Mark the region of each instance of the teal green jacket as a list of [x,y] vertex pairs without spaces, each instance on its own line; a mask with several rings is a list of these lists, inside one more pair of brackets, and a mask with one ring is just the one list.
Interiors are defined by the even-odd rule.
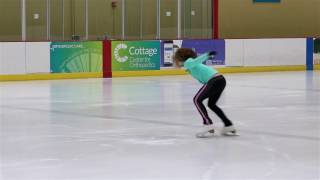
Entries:
[[209,54],[207,53],[206,53],[202,55],[194,59],[195,58],[190,58],[185,61],[184,63],[184,67],[191,75],[193,77],[199,81],[200,83],[205,84],[216,74],[218,73],[218,71],[212,67],[202,64],[209,58]]

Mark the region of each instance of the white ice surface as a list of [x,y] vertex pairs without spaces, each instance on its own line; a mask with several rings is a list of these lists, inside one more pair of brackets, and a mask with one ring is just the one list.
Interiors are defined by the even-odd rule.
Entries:
[[[193,104],[192,98],[201,85],[188,76],[149,77],[101,79],[12,82],[0,83],[0,180],[172,180],[240,180],[244,179],[315,180],[320,179],[320,146],[320,71],[317,72],[294,72],[235,74],[225,75],[228,85],[218,104],[234,122],[241,136],[232,138],[218,136],[208,139],[198,139],[194,137],[202,121]],[[210,112],[218,131],[222,126],[221,121]]]

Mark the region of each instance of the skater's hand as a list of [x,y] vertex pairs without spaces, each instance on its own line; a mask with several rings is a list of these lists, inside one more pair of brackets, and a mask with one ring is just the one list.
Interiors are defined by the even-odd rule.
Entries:
[[210,51],[209,54],[209,56],[214,56],[218,53],[215,51]]

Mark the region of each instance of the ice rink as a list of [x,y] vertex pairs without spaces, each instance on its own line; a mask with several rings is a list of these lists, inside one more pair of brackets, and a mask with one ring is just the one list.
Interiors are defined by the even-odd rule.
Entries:
[[[262,179],[291,180],[320,180],[320,71],[313,72],[285,72],[238,74],[226,74],[227,87],[219,103],[231,120],[233,120],[241,136],[237,137],[223,137],[218,134],[214,138],[198,139],[194,136],[201,126],[202,121],[192,101],[194,95],[202,85],[188,76],[145,77],[129,78],[69,80],[12,82],[0,82],[0,180],[7,180],[244,180]],[[219,132],[223,124],[215,115],[210,113]]]

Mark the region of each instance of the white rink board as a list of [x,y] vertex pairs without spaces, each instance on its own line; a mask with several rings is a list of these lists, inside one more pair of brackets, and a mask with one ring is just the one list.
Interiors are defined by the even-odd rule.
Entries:
[[225,52],[225,60],[226,66],[244,66],[244,52],[243,54],[244,48],[244,40],[232,39],[228,40],[226,40],[225,45],[226,43]]
[[306,61],[306,38],[298,38],[296,39],[250,39],[226,40],[226,66],[268,66],[291,65],[305,65]]
[[25,49],[25,42],[0,42],[0,74],[25,74],[26,72],[26,68]]
[[50,42],[27,42],[26,45],[26,73],[50,73]]

